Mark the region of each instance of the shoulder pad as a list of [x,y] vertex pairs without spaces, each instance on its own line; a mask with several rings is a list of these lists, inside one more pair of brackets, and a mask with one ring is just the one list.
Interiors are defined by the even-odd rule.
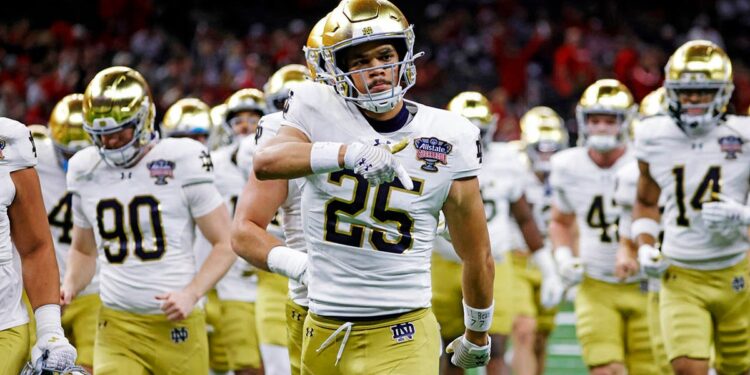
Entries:
[[35,166],[37,162],[37,152],[33,137],[30,130],[26,126],[19,122],[8,118],[0,117],[0,166],[6,168],[11,172],[22,169]]

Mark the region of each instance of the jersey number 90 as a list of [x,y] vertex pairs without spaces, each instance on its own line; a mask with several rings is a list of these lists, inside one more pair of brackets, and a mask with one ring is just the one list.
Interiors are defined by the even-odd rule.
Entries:
[[[132,234],[135,255],[143,261],[159,260],[165,253],[165,238],[161,215],[159,208],[159,202],[152,196],[135,196],[127,206],[127,216],[125,211],[126,207],[116,199],[103,199],[97,205],[97,223],[99,234],[105,242],[104,249],[105,255],[109,263],[116,264],[123,263],[128,254],[129,237],[128,233]],[[150,218],[154,247],[144,247],[143,240],[143,233],[141,229],[140,212],[142,207],[147,209]],[[110,227],[105,227],[104,217],[108,215],[112,216],[114,225]],[[113,246],[108,241],[114,241],[117,245]],[[126,228],[126,216],[128,220]]]

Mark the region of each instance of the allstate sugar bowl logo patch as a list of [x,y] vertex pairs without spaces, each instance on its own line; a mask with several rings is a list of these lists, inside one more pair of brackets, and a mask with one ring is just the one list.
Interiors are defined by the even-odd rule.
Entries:
[[155,183],[157,185],[167,185],[167,178],[173,178],[173,171],[175,166],[175,162],[164,160],[165,159],[160,159],[148,163],[147,166],[150,172],[150,177],[156,178]]
[[0,137],[0,160],[6,159],[5,158],[5,154],[4,156],[3,152],[6,147],[7,143],[5,139]]
[[721,151],[726,153],[725,158],[731,160],[737,158],[737,154],[742,152],[743,140],[736,136],[727,136],[719,139],[718,142],[720,146]]
[[416,155],[417,159],[425,161],[425,164],[421,166],[421,169],[430,172],[437,172],[438,170],[436,164],[440,163],[446,166],[447,162],[447,155],[452,151],[452,145],[445,141],[432,137],[422,137],[414,140],[414,145],[417,151]]

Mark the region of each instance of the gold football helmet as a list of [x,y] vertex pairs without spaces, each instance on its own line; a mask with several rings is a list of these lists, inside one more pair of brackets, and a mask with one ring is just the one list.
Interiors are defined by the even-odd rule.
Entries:
[[225,120],[228,121],[240,112],[246,111],[251,112],[255,112],[262,116],[267,112],[266,98],[263,92],[254,88],[248,88],[244,89],[240,89],[225,100],[226,110]]
[[549,172],[551,167],[550,163],[550,159],[553,154],[568,147],[568,142],[569,136],[563,120],[553,109],[543,106],[539,106],[531,109],[520,118],[521,138],[522,146],[525,150],[532,167],[537,172]]
[[306,44],[303,48],[307,66],[309,70],[310,76],[315,82],[328,83],[329,80],[326,80],[325,63],[322,56],[321,49],[323,45],[323,33],[328,16],[327,14],[315,24],[309,34]]
[[[331,77],[336,91],[345,99],[371,112],[384,113],[396,107],[408,89],[416,83],[416,68],[414,61],[424,53],[414,54],[413,50],[415,38],[413,27],[409,25],[404,15],[397,7],[387,0],[344,0],[328,16],[324,29],[322,50],[327,72]],[[350,71],[346,65],[343,52],[348,48],[371,41],[380,41],[393,44],[398,53],[399,62]],[[365,92],[361,92],[354,86],[353,75],[359,75],[363,77],[370,71],[381,69],[390,72],[391,89],[373,93],[367,87]]]
[[[708,131],[710,127],[715,126],[724,114],[734,89],[732,65],[730,59],[720,47],[710,41],[702,40],[692,40],[679,47],[670,58],[665,68],[665,86],[669,113],[677,122],[680,127],[689,135],[695,135],[702,134]],[[681,92],[688,94],[698,94],[710,92],[713,96],[711,101],[703,103],[681,103],[679,97]]]
[[[85,90],[83,101],[83,128],[90,136],[105,161],[119,167],[129,167],[143,154],[148,144],[159,138],[154,128],[155,107],[149,87],[142,75],[129,67],[116,66],[105,69],[96,74]],[[102,142],[102,136],[116,133],[129,128],[134,129],[132,140],[122,147],[115,149],[108,149]]]
[[310,71],[305,66],[297,64],[289,64],[279,69],[272,75],[264,86],[263,90],[265,94],[269,112],[275,112],[283,110],[284,103],[289,96],[290,85],[307,80],[310,75]]
[[91,139],[83,128],[83,107],[84,95],[79,93],[74,93],[63,97],[55,106],[52,111],[49,121],[49,132],[55,151],[57,159],[62,168],[67,170],[67,162],[76,152],[92,144]]
[[[628,130],[637,110],[633,97],[627,87],[615,79],[601,79],[589,86],[584,92],[576,108],[576,114],[579,132],[579,139],[583,145],[602,151],[607,151],[617,147],[625,142]],[[612,115],[616,116],[618,129],[617,133],[613,135],[598,135],[590,134],[588,123],[588,116],[595,114]]]
[[668,107],[666,96],[666,90],[664,87],[660,87],[647,95],[641,100],[639,108],[638,118],[634,119],[631,124],[629,131],[630,138],[635,140],[635,134],[636,128],[639,128],[643,119],[649,117],[667,113]]
[[209,106],[199,99],[191,98],[187,98],[179,100],[166,110],[160,129],[163,137],[188,137],[205,143],[211,131],[212,127],[211,110]]
[[497,126],[498,116],[491,111],[489,100],[485,96],[478,92],[472,91],[466,91],[458,94],[449,102],[447,109],[452,112],[459,114],[468,119],[476,126],[480,129],[480,132],[484,145],[489,144],[492,140]]

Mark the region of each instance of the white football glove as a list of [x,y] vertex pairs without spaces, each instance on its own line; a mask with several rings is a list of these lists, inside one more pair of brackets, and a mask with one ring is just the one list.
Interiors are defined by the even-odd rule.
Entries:
[[566,288],[579,284],[582,281],[584,273],[584,267],[579,257],[573,257],[572,250],[568,247],[560,247],[555,250],[554,256],[557,263],[559,273]]
[[542,274],[541,296],[541,303],[546,308],[552,308],[557,306],[561,301],[565,291],[565,287],[561,278],[557,271],[550,247],[548,248],[543,248],[536,251],[532,254],[533,260],[540,270]]
[[31,351],[31,363],[41,371],[42,367],[46,369],[54,369],[58,371],[63,371],[74,366],[77,356],[77,351],[69,342],[65,337],[63,330],[60,324],[60,305],[45,305],[38,308],[35,312],[35,316],[37,324],[37,340]]
[[396,159],[391,152],[390,148],[373,146],[370,146],[355,142],[348,145],[344,158],[344,167],[348,169],[352,169],[355,173],[361,175],[369,182],[374,185],[391,182],[394,178],[398,177],[402,185],[410,191],[413,187],[413,183],[405,169]]
[[728,224],[733,225],[750,225],[750,207],[743,204],[723,194],[719,194],[720,201],[716,202],[715,201],[702,203],[701,218],[711,227],[717,227]]
[[491,338],[488,335],[488,344],[484,346],[479,346],[472,343],[466,339],[464,334],[452,341],[446,348],[446,353],[454,353],[450,360],[453,365],[465,369],[480,367],[487,365],[490,359]]
[[646,275],[652,278],[660,278],[663,273],[665,272],[669,265],[665,260],[659,250],[648,244],[644,244],[639,247],[638,252],[638,260],[641,268]]

